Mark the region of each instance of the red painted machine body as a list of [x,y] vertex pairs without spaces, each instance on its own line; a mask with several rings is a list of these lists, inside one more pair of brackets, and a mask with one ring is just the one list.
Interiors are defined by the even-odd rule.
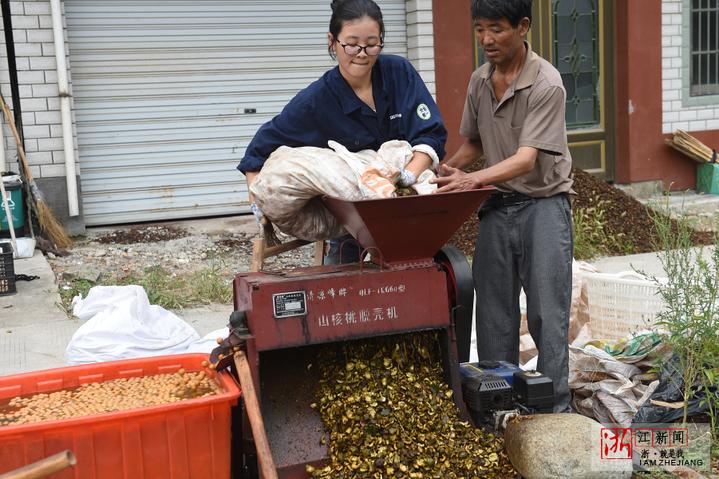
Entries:
[[[324,431],[320,416],[309,405],[317,400],[315,394],[321,371],[317,364],[322,359],[322,349],[337,347],[348,341],[359,339],[436,329],[442,348],[442,360],[446,381],[454,389],[456,397],[461,397],[456,343],[447,283],[448,273],[434,262],[421,267],[385,270],[366,262],[361,269],[358,264],[307,268],[274,274],[261,272],[238,275],[235,279],[235,309],[245,311],[250,332],[247,342],[248,359],[260,399],[263,418],[270,447],[279,477],[285,479],[306,478],[305,465],[323,466],[327,458],[327,446],[321,441]],[[251,437],[244,426],[242,434]]]
[[[446,327],[450,325],[450,307],[448,298],[446,273],[435,264],[425,267],[400,270],[381,270],[375,267],[366,268],[360,271],[357,266],[310,268],[301,270],[301,275],[296,275],[297,271],[284,275],[253,273],[238,276],[235,280],[235,309],[247,311],[248,323],[258,351],[338,341],[427,329]],[[305,305],[300,305],[296,315],[290,311],[285,317],[277,304],[286,294],[291,300],[293,295]]]
[[[305,465],[319,466],[327,460],[327,447],[321,440],[324,430],[320,416],[308,406],[315,401],[316,387],[320,379],[320,368],[314,365],[322,359],[322,349],[340,346],[345,342],[365,338],[430,330],[437,331],[445,380],[455,392],[455,402],[464,416],[466,411],[462,402],[453,308],[456,279],[450,264],[433,260],[440,248],[469,215],[493,192],[493,187],[464,192],[353,202],[324,197],[324,204],[371,256],[372,262],[304,268],[275,273],[264,272],[238,274],[234,281],[234,309],[245,312],[249,333],[247,340],[247,355],[261,405],[263,419],[272,455],[280,478],[306,478]],[[242,439],[251,438],[247,424],[242,424]],[[242,454],[252,454],[252,444],[242,446]],[[471,270],[465,281],[471,283]]]

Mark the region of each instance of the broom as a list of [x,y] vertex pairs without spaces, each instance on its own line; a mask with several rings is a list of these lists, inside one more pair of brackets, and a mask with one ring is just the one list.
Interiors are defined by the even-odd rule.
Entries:
[[679,129],[674,133],[673,138],[664,140],[666,144],[686,155],[692,159],[700,163],[712,162],[716,162],[716,152],[691,135],[684,131]]
[[29,186],[32,198],[31,205],[38,220],[41,228],[45,233],[50,241],[54,243],[57,248],[62,249],[69,247],[72,243],[64,228],[54,215],[52,211],[45,201],[42,193],[35,182],[28,164],[24,149],[9,108],[1,94],[0,95],[0,101],[4,114],[11,129],[14,137],[24,173]]

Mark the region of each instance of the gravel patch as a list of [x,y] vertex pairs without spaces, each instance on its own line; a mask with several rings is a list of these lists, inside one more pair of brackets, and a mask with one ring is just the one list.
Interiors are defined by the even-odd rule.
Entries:
[[[244,232],[223,231],[222,224],[223,219],[217,219],[218,227],[205,232],[183,226],[183,222],[164,223],[160,225],[141,225],[115,229],[110,231],[89,229],[86,236],[76,239],[67,256],[61,257],[47,252],[48,260],[58,280],[86,279],[94,282],[103,276],[141,273],[147,268],[159,266],[173,274],[181,275],[209,268],[217,269],[221,276],[229,281],[238,273],[249,271],[252,255],[252,242],[256,235]],[[268,259],[265,263],[265,270],[279,271],[312,265],[313,245],[308,245]]]

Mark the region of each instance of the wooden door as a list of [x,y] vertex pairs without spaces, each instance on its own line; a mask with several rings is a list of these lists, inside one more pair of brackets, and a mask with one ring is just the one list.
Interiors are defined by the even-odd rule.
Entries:
[[615,139],[614,128],[614,85],[612,20],[613,16],[613,0],[534,0],[533,25],[530,31],[530,40],[535,51],[555,65],[561,74],[567,94],[566,119],[573,165],[610,181],[614,178]]

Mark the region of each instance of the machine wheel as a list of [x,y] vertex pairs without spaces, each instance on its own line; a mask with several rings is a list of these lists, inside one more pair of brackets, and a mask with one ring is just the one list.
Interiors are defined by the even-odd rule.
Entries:
[[457,248],[453,246],[445,246],[436,254],[434,259],[447,273],[447,283],[451,309],[453,313],[459,362],[468,362],[470,356],[472,321],[473,313],[474,287],[471,268],[464,254]]

